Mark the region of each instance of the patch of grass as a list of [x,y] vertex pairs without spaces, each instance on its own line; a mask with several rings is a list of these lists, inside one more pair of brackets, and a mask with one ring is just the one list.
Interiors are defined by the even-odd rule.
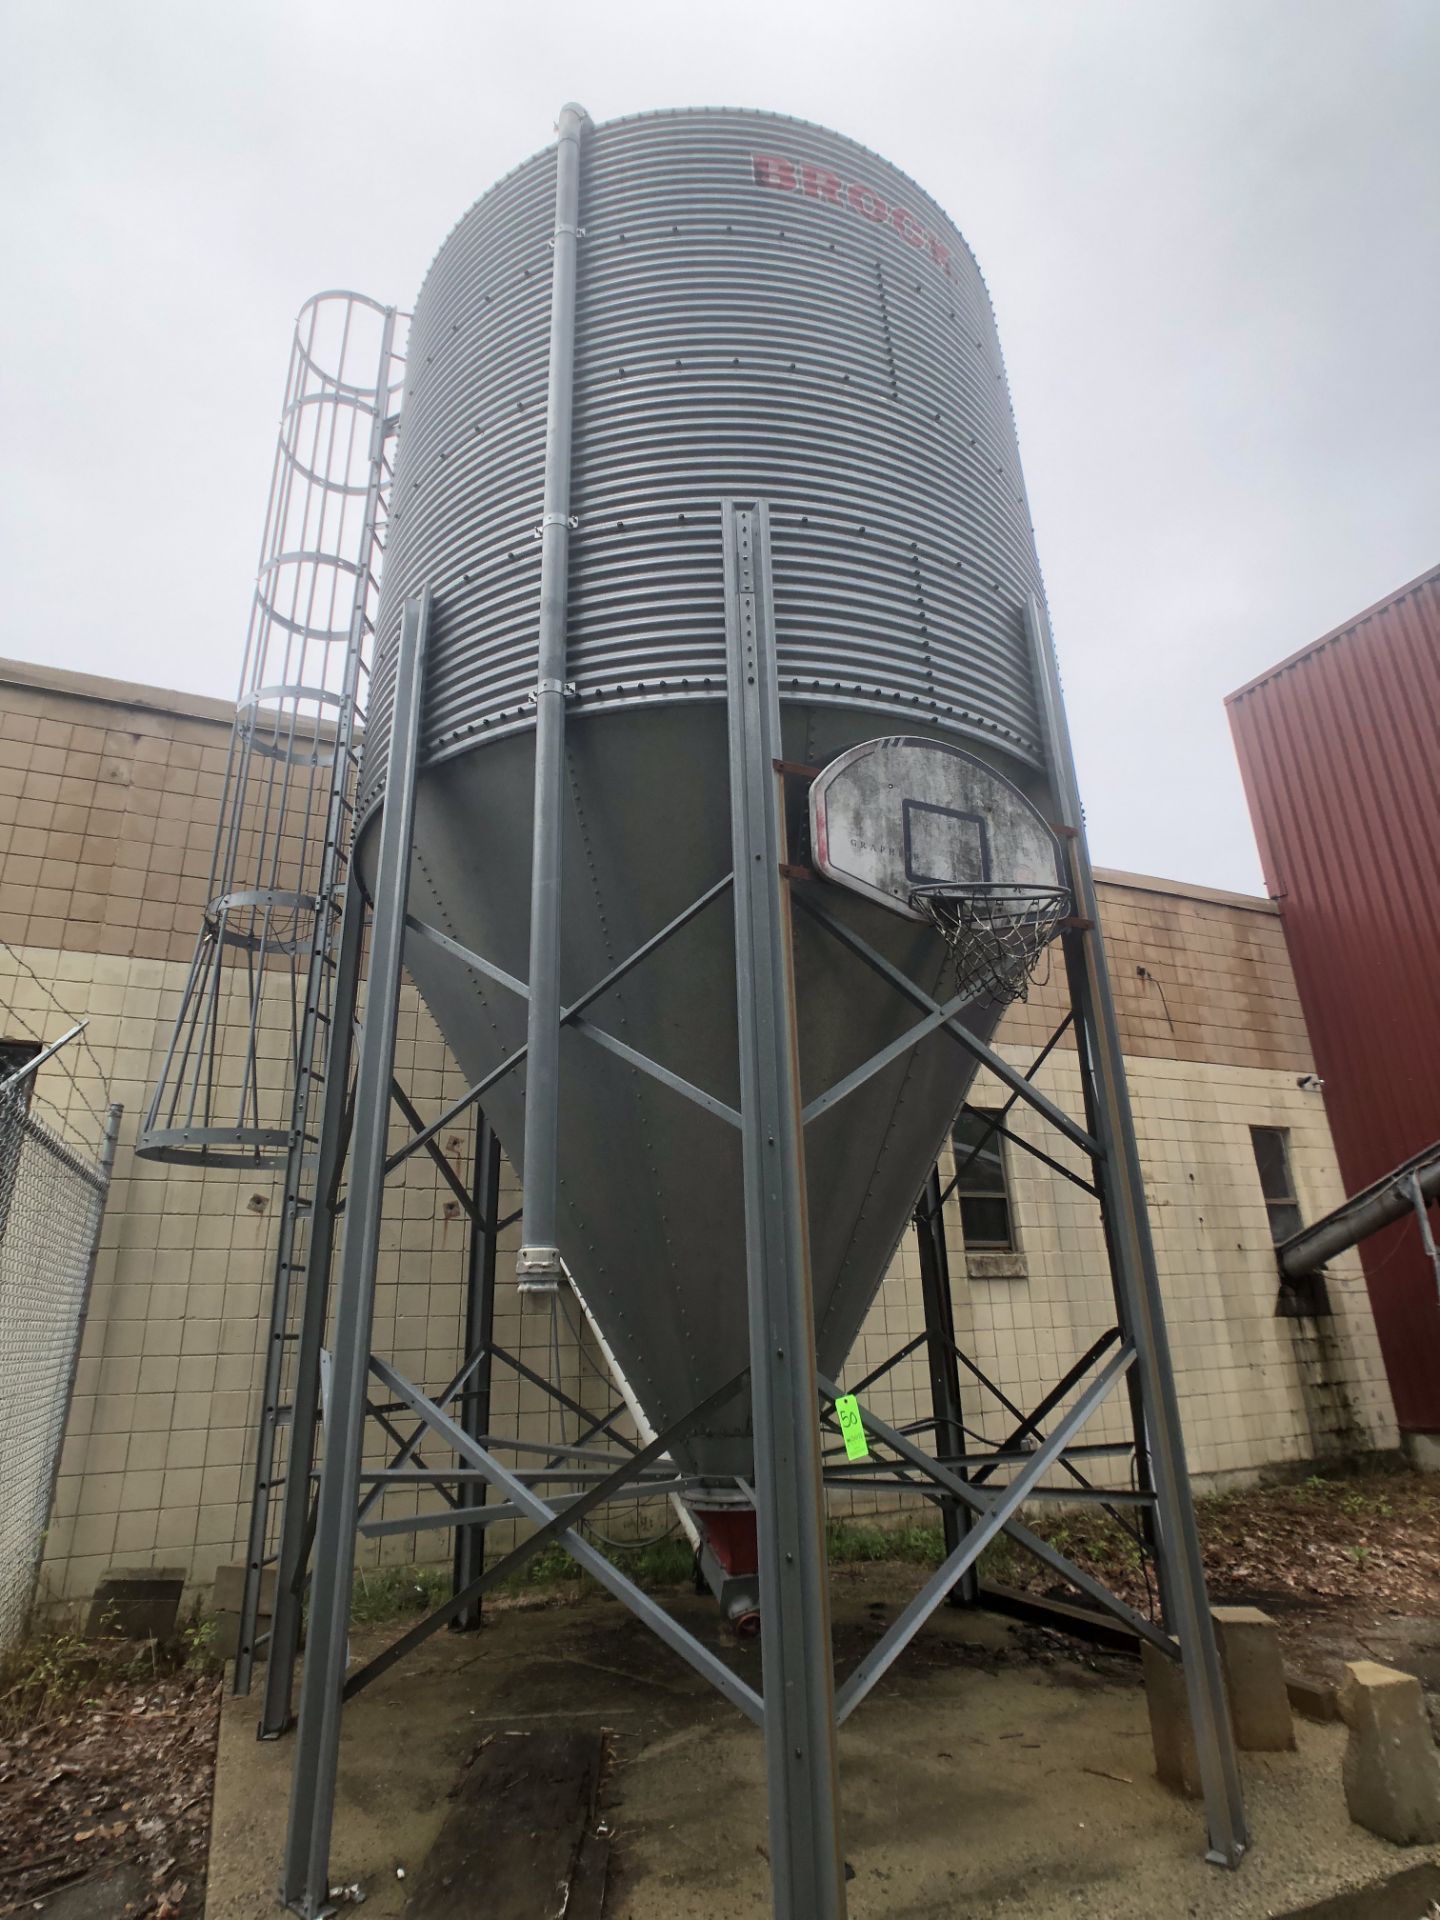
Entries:
[[435,1566],[390,1566],[377,1569],[357,1569],[351,1604],[351,1622],[358,1625],[381,1625],[430,1610],[447,1598],[451,1590],[450,1570]]
[[977,1577],[1001,1586],[1014,1586],[1020,1583],[1022,1571],[1034,1565],[1034,1561],[1010,1535],[1001,1533],[983,1550],[977,1568]]
[[224,1662],[215,1650],[217,1627],[215,1619],[197,1612],[180,1630],[180,1644],[184,1666],[191,1672],[201,1675],[214,1675],[222,1670]]
[[[352,1624],[382,1625],[430,1610],[451,1596],[451,1576],[448,1567],[408,1565],[357,1571],[351,1611]],[[683,1586],[691,1580],[694,1554],[684,1534],[609,1548],[596,1541],[591,1543],[638,1585],[645,1589]],[[500,1582],[500,1590],[513,1594],[594,1582],[560,1543],[551,1541]]]
[[[686,1535],[676,1534],[609,1547],[592,1537],[591,1544],[639,1586],[646,1589],[679,1586],[690,1582],[693,1569],[693,1551]],[[551,1543],[529,1559],[502,1583],[509,1591],[522,1591],[579,1581],[588,1583],[591,1579],[559,1543]]]
[[602,1549],[617,1566],[640,1586],[644,1588],[681,1586],[691,1582],[695,1555],[688,1539],[682,1532],[614,1550]]
[[831,1563],[858,1562],[903,1562],[937,1567],[944,1558],[944,1537],[941,1527],[916,1524],[888,1528],[849,1521],[834,1521],[827,1528],[827,1551]]
[[101,1664],[97,1645],[70,1631],[36,1632],[8,1650],[0,1661],[0,1737],[9,1737],[80,1702],[94,1691]]

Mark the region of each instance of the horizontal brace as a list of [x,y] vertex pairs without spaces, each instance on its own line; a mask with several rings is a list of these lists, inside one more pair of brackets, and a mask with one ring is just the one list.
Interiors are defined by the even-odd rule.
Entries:
[[[367,1400],[366,1410],[400,1449],[390,1463],[390,1470],[402,1468],[413,1458],[419,1460],[418,1450],[423,1440],[425,1430],[423,1425],[415,1429],[408,1440],[404,1440],[389,1418],[391,1413],[410,1412],[408,1405],[392,1408],[378,1406]],[[485,1357],[482,1348],[468,1356],[440,1396],[443,1405],[462,1393]],[[360,1500],[357,1519],[363,1520],[380,1496],[374,1487]],[[312,1472],[312,1478],[319,1482],[318,1465]]]
[[[946,1468],[971,1470],[982,1468],[988,1472],[998,1466],[1025,1466],[1040,1449],[1038,1445],[1030,1448],[970,1453],[948,1453],[933,1456],[936,1463]],[[1073,1445],[1063,1450],[1060,1465],[1073,1454],[1105,1454],[1120,1456],[1133,1452],[1133,1441],[1127,1442],[1100,1442],[1087,1446]],[[872,1470],[883,1473],[894,1467],[891,1461],[850,1462],[849,1470],[862,1475]],[[825,1458],[838,1458],[845,1450],[841,1447],[827,1451]],[[937,1424],[927,1421],[926,1426]]]
[[[492,1525],[499,1521],[525,1517],[518,1506],[508,1502],[499,1505],[468,1507],[363,1523],[358,1530],[369,1539],[445,1529]],[[640,1485],[617,1489],[603,1504],[612,1505],[624,1500],[641,1499],[682,1491],[688,1483],[670,1479],[657,1485]],[[561,1514],[577,1504],[583,1496],[578,1494],[566,1499],[552,1499],[548,1503],[554,1513]]]
[[[1085,1490],[1069,1486],[1037,1486],[1026,1490],[1025,1501],[1040,1500],[1080,1506],[1111,1506],[1144,1508],[1155,1505],[1155,1495],[1129,1489],[1111,1494],[1099,1489]],[[822,1479],[826,1486],[869,1491],[880,1490],[911,1493],[934,1504],[945,1504],[950,1497],[940,1488],[902,1477],[871,1479],[852,1477],[845,1468],[826,1469]]]

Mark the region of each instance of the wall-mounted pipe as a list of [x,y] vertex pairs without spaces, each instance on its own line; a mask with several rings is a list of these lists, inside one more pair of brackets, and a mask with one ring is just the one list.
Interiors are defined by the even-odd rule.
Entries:
[[1282,1276],[1293,1281],[1317,1270],[1324,1262],[1349,1250],[1363,1239],[1399,1219],[1414,1208],[1416,1186],[1424,1204],[1440,1198],[1440,1142],[1378,1181],[1284,1242],[1276,1250]]

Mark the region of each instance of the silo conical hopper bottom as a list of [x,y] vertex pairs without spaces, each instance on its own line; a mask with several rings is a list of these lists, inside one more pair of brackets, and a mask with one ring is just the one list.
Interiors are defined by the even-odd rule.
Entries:
[[[749,1363],[740,1132],[569,1027],[562,1038],[560,1251],[653,1426],[662,1432]],[[569,1005],[730,871],[731,840],[725,706],[708,702],[644,707],[576,718],[569,729],[562,998]],[[954,1041],[936,1034],[900,1057],[807,1127],[806,1156],[817,1353],[822,1372],[837,1374],[872,1301],[975,1067]],[[514,735],[431,766],[419,779],[410,912],[522,980],[527,970],[528,892],[533,753],[530,735]],[[586,1013],[593,1023],[733,1109],[739,1107],[733,905],[725,892]],[[915,1023],[915,1008],[803,913],[795,914],[795,972],[803,1100],[812,1101]],[[526,1043],[526,1004],[422,938],[409,939],[406,965],[464,1071],[477,1082]],[[819,880],[816,897],[929,994],[941,988],[946,953],[935,932]],[[753,1474],[748,1393],[739,1391],[673,1450],[687,1470],[721,1480]],[[783,716],[787,758],[817,766],[875,731],[872,715],[788,703]],[[524,1115],[523,1064],[488,1091],[484,1104],[510,1156],[519,1165]],[[995,1005],[969,1007],[965,1024],[987,1040],[1002,1010]]]

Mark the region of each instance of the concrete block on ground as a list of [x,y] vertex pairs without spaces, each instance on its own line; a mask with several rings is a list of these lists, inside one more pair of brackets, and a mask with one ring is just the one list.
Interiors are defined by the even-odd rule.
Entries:
[[1351,1820],[1391,1841],[1402,1845],[1440,1842],[1440,1768],[1419,1681],[1413,1676],[1371,1661],[1346,1663],[1346,1676],[1339,1693],[1340,1713],[1350,1731],[1343,1762],[1343,1782]]
[[[217,1567],[212,1594],[212,1619],[214,1631],[211,1646],[212,1653],[221,1660],[233,1660],[238,1656],[245,1572],[243,1562]],[[262,1571],[256,1624],[257,1636],[267,1633],[270,1626],[275,1586],[275,1568],[267,1568]],[[262,1640],[256,1647],[256,1659],[264,1659],[268,1644]]]
[[[245,1575],[244,1562],[217,1566],[212,1593],[212,1606],[215,1611],[237,1611],[242,1607]],[[275,1568],[262,1569],[259,1602],[259,1611],[267,1615],[272,1611],[275,1582]]]
[[1411,1466],[1421,1471],[1440,1472],[1440,1432],[1407,1431],[1401,1434],[1402,1447]]
[[1198,1798],[1203,1794],[1182,1664],[1146,1641],[1142,1650],[1143,1672],[1157,1776],[1163,1784],[1187,1797]]
[[1236,1745],[1243,1751],[1286,1751],[1294,1749],[1295,1738],[1277,1626],[1269,1616],[1255,1607],[1216,1607],[1212,1612]]
[[168,1640],[174,1636],[185,1582],[184,1568],[111,1568],[95,1586],[86,1627],[91,1635],[110,1635],[123,1638]]
[[1290,1673],[1287,1677],[1287,1692],[1292,1710],[1310,1720],[1322,1723],[1334,1723],[1340,1718],[1336,1687],[1330,1683],[1301,1674]]

